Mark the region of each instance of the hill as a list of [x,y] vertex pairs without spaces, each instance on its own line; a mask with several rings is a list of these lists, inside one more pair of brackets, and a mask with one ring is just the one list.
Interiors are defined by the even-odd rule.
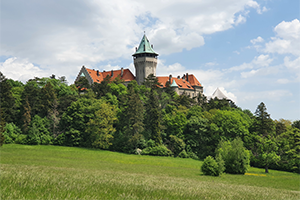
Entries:
[[264,169],[252,168],[244,175],[233,175],[225,174],[220,177],[214,177],[204,176],[200,170],[202,162],[197,160],[176,158],[131,155],[107,151],[71,147],[51,146],[32,146],[11,144],[0,147],[1,159],[1,199],[299,199],[300,194],[299,187],[299,174],[270,170],[268,175],[264,173]]

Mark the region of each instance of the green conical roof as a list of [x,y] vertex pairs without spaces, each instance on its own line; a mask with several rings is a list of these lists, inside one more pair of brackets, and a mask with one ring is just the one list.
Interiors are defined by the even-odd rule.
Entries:
[[149,54],[153,54],[157,56],[159,55],[153,50],[153,49],[150,44],[148,39],[147,39],[146,35],[144,35],[137,50],[132,56],[134,56],[140,54],[145,54],[145,53]]
[[172,87],[178,87],[178,86],[173,78],[173,81],[171,85],[169,86]]

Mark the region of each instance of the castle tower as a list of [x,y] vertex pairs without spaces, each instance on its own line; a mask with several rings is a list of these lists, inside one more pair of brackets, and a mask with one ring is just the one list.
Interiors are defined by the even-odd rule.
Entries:
[[138,83],[139,84],[143,83],[146,77],[151,74],[156,75],[157,58],[158,54],[153,50],[153,46],[151,45],[150,45],[149,41],[146,36],[147,35],[144,35],[140,43],[138,48],[136,48],[136,52],[132,55],[134,60],[134,64],[136,73],[135,72],[137,84]]

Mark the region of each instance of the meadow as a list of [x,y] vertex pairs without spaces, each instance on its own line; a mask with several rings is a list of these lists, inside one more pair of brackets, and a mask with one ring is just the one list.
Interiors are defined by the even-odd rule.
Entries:
[[236,175],[224,174],[219,177],[204,176],[200,170],[203,161],[178,158],[131,155],[121,153],[106,151],[81,148],[56,146],[33,146],[10,144],[5,144],[0,149],[1,177],[0,181],[1,199],[300,199],[300,176],[297,174],[273,170],[269,170],[270,174],[265,174],[263,169],[251,167],[245,175]]

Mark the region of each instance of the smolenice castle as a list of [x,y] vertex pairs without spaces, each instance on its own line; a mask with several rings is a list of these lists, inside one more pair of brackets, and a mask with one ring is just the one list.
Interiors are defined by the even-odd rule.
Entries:
[[[151,74],[157,77],[159,83],[161,88],[165,88],[168,85],[176,91],[180,95],[184,93],[191,97],[195,97],[203,93],[203,87],[194,75],[186,73],[181,78],[180,76],[174,77],[172,75],[166,76],[156,76],[157,58],[159,54],[154,51],[152,46],[146,36],[144,35],[138,47],[133,55],[132,54],[135,68],[135,77],[129,69],[125,69],[106,71],[100,72],[99,70],[89,69],[83,66],[80,71],[75,81],[79,80],[80,77],[84,77],[88,80],[89,84],[97,83],[101,83],[105,77],[110,76],[111,80],[113,80],[118,77],[125,82],[125,84],[131,81],[136,80],[138,84],[142,84],[147,77]],[[218,88],[214,93],[212,97],[220,97],[220,99],[227,98]]]

